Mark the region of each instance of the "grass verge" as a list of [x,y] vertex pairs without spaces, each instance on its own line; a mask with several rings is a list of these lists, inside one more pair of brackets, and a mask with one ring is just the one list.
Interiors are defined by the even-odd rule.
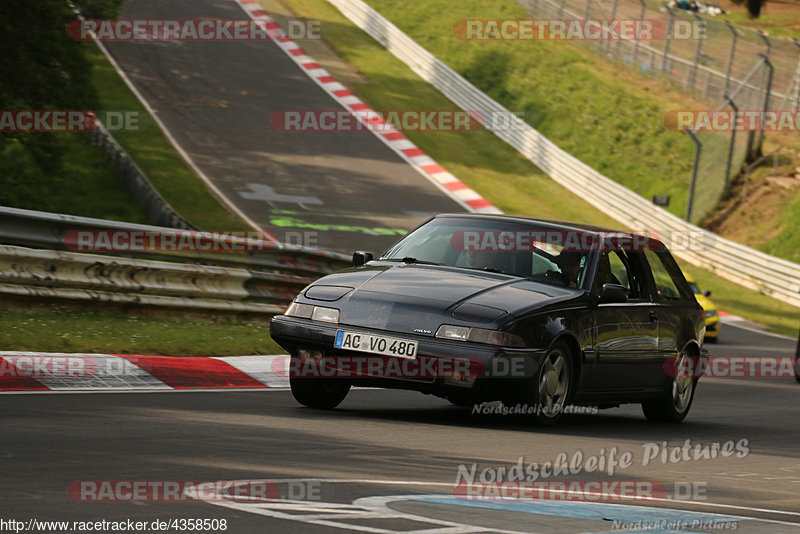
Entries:
[[11,304],[0,308],[0,350],[15,350],[57,352],[83,352],[183,356],[215,356],[286,353],[269,337],[269,321],[266,317],[244,318],[220,314],[210,315],[181,313],[179,317],[167,311],[148,311],[92,306],[34,303],[29,300]]
[[[557,184],[494,136],[484,132],[457,133],[425,132],[411,132],[407,135],[421,148],[470,186],[507,213],[548,217],[619,227],[618,223]],[[281,0],[280,5],[273,0],[262,0],[262,4],[278,21],[289,16],[322,21],[322,33],[327,44],[317,41],[304,41],[299,44],[371,107],[378,110],[421,109],[456,109],[454,105],[368,36],[353,25],[325,0]],[[726,311],[766,325],[770,330],[788,335],[796,335],[798,310],[792,306],[718,278],[709,271],[683,263],[683,268],[694,276],[700,286],[712,291],[715,303]],[[403,4],[408,11],[420,9],[423,4]],[[331,57],[333,51],[348,64],[343,64],[339,58]]]

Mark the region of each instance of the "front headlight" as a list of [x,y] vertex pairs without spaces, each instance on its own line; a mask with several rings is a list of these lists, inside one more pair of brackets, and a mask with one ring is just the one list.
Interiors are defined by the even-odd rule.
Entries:
[[303,318],[332,323],[339,323],[340,315],[340,310],[332,308],[303,304],[292,302],[283,314],[289,316]]
[[435,338],[465,341],[503,346],[520,347],[524,347],[525,344],[522,338],[516,335],[505,332],[480,328],[472,328],[463,326],[449,325],[444,324],[440,326],[435,335]]
[[704,310],[704,316],[705,318],[714,317],[718,316],[718,310],[714,309],[709,309],[711,310]]

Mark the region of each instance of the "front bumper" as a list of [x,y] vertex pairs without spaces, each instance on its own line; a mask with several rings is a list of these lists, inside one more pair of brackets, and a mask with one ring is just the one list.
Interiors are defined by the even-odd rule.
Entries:
[[717,338],[719,334],[720,326],[720,320],[718,316],[714,316],[705,320],[706,332],[706,338]]
[[[327,362],[335,361],[352,363],[360,358],[371,364],[378,360],[399,372],[376,372],[378,367],[348,365],[346,374],[335,375],[351,379],[354,384],[403,389],[412,389],[444,396],[450,393],[471,388],[479,398],[491,399],[499,398],[517,389],[526,387],[532,377],[537,374],[546,349],[513,348],[439,339],[429,335],[410,334],[333,324],[280,315],[273,318],[270,327],[271,337],[294,357],[315,353]],[[416,359],[419,365],[407,365],[408,359],[335,349],[334,342],[338,329],[350,332],[396,337],[416,341],[418,345]]]

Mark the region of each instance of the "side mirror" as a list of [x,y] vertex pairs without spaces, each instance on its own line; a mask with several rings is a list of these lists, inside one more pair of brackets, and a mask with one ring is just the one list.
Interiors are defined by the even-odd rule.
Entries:
[[353,253],[352,262],[354,266],[360,266],[365,264],[373,259],[373,255],[371,252],[357,251]]
[[711,292],[710,290],[706,290],[702,293],[707,297],[709,297],[711,296]]
[[599,303],[625,303],[628,299],[628,291],[626,287],[618,284],[607,283],[602,286],[599,297]]

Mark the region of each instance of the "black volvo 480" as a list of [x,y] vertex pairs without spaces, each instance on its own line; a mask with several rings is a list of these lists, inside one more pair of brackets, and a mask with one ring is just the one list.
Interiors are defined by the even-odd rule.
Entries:
[[705,330],[702,311],[676,262],[661,241],[645,236],[567,223],[493,215],[439,215],[422,224],[377,258],[366,252],[354,253],[353,267],[321,278],[303,290],[283,314],[272,319],[271,336],[291,354],[290,383],[296,401],[313,408],[334,408],[344,399],[352,385],[416,390],[446,398],[459,406],[493,400],[527,407],[532,418],[544,424],[555,423],[570,405],[613,407],[623,403],[641,403],[648,420],[677,422],[685,419],[693,399],[698,378],[687,370],[700,354]]

